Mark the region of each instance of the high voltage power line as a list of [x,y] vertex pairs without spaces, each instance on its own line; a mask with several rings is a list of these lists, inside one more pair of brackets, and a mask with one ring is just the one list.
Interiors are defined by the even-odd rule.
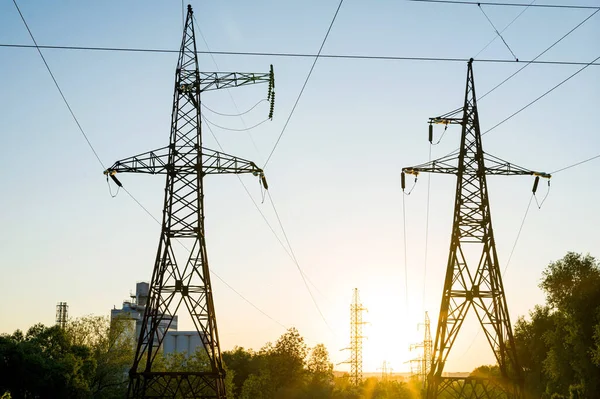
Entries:
[[[294,253],[275,206],[275,205],[268,190],[267,193],[277,219],[282,230],[286,241],[288,245],[289,251],[281,241],[273,228],[264,214],[260,209],[244,183],[239,176],[236,175],[250,198],[268,226],[279,242],[285,251],[295,264],[301,276],[307,290],[314,305],[326,326],[328,327],[331,332],[335,334],[325,317],[308,285],[307,281],[310,281],[301,267]],[[216,142],[219,148],[224,152],[224,149],[211,128],[207,123],[207,126],[213,138]],[[201,117],[206,120],[204,116]]]
[[490,128],[485,131],[482,136],[488,133],[499,126],[512,118],[550,93],[562,85],[594,63],[600,59],[600,55],[591,62],[582,67],[562,81],[554,86],[532,101],[510,115]]
[[[522,16],[522,14],[530,7],[526,7],[509,23],[499,32],[501,34],[509,28],[516,20]],[[474,57],[475,59],[480,54],[500,36],[497,35],[486,44]],[[533,4],[536,0],[532,0],[532,1],[529,5]]]
[[[36,47],[35,45],[20,44],[0,43],[0,47],[9,48],[32,48],[61,50],[84,51],[132,52],[149,53],[178,53],[180,50],[143,48],[105,47],[77,46],[40,45]],[[464,63],[468,62],[470,58],[460,57],[423,57],[401,56],[364,55],[342,54],[320,54],[318,58],[337,59],[361,60],[400,61],[444,62],[459,62]],[[196,54],[241,56],[260,56],[277,57],[300,58],[315,58],[318,54],[298,53],[268,52],[215,51],[197,51]],[[588,63],[577,61],[549,60],[545,61],[541,60],[522,60],[516,61],[512,59],[475,59],[474,62],[487,63],[514,64],[519,64],[523,63],[545,65],[585,65]],[[600,66],[600,63],[593,63],[594,66]]]
[[[335,332],[330,325],[321,309],[308,284],[309,282],[318,290],[316,286],[308,277],[300,265],[292,247],[270,192],[267,189],[267,195],[272,207],[287,245],[287,249],[280,239],[264,214],[260,209],[241,178],[237,176],[249,197],[279,243],[298,269],[306,289],[315,307],[323,321],[330,331],[335,335]],[[284,132],[287,125],[291,118],[315,66],[318,56],[317,56],[311,68],[294,106],[291,111],[286,123],[283,128],[263,167],[263,171],[273,154]],[[244,129],[233,129],[217,125],[208,120],[205,115],[201,116],[207,123],[210,132],[220,149],[225,151],[208,123],[222,129],[238,131],[247,131],[264,123],[267,119],[251,127],[247,127]],[[320,47],[319,52],[320,53],[325,43],[344,0],[341,0]],[[234,98],[228,90],[229,96],[233,104],[237,111],[241,121],[246,126],[242,115],[246,113],[240,113]],[[199,30],[208,51],[211,51],[208,43],[201,30]],[[260,153],[249,131],[248,133],[257,153],[260,157]],[[216,59],[211,53],[211,57],[218,71],[219,69]]]
[[307,76],[303,85],[294,104],[290,113],[283,127],[281,132],[276,141],[272,149],[263,166],[263,170],[265,169],[270,160],[282,137],[291,119],[294,112],[303,93],[310,78],[324,46],[342,5],[344,0],[340,0],[340,1],[327,31],[319,49],[315,57]]
[[600,6],[571,5],[563,4],[538,4],[516,3],[507,3],[485,2],[468,1],[446,0],[404,0],[410,2],[434,3],[443,4],[466,5],[474,5],[479,6],[483,5],[490,6],[518,7],[527,7],[548,8],[571,9],[600,9]]
[[599,154],[592,157],[586,159],[567,166],[551,172],[553,175],[563,171],[580,165],[591,161],[596,159],[600,158],[600,154]]

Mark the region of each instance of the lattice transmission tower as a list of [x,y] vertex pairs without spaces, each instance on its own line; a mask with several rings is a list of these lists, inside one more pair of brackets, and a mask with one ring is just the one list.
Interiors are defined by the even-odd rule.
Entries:
[[63,329],[65,328],[68,320],[68,307],[67,302],[59,302],[56,306],[56,325]]
[[363,325],[367,323],[363,321],[362,313],[368,310],[361,303],[358,288],[354,288],[352,302],[350,306],[350,346],[344,349],[350,350],[350,359],[344,363],[350,363],[350,380],[353,385],[357,387],[361,383],[363,378],[362,361],[362,341],[364,338],[362,330]]
[[[427,377],[429,373],[431,365],[433,343],[430,330],[430,319],[427,312],[425,312],[425,318],[423,323],[419,323],[418,328],[423,327],[424,331],[423,341],[419,343],[410,346],[410,350],[421,349],[422,347],[422,353],[418,358],[410,360],[411,366],[411,374],[416,374],[421,382],[424,389],[426,388]],[[413,364],[416,364],[416,373],[413,372]]]
[[[417,166],[403,168],[402,181],[404,190],[404,174],[417,175],[422,172],[452,174],[457,176],[454,214],[450,248],[432,358],[427,387],[427,398],[449,397],[456,398],[522,398],[522,371],[518,361],[493,233],[486,175],[535,175],[534,193],[540,177],[550,178],[549,174],[532,171],[512,164],[483,151],[471,59],[468,63],[465,98],[463,108],[429,120],[429,138],[432,142],[433,124],[462,125],[460,149],[442,158]],[[458,378],[442,377],[446,361],[467,314],[472,308],[476,315],[495,356],[501,375],[499,379],[476,377]]]
[[[225,398],[224,373],[207,255],[204,222],[204,176],[211,174],[232,174],[251,173],[261,178],[263,186],[267,188],[263,171],[250,161],[202,147],[200,96],[202,92],[259,83],[268,83],[272,108],[274,82],[272,66],[269,73],[246,73],[200,72],[196,49],[192,8],[188,6],[182,41],[175,76],[175,83],[169,146],[118,161],[104,172],[121,186],[114,174],[118,172],[128,172],[166,175],[166,182],[161,233],[146,306],[132,366],[129,373],[128,398]],[[163,372],[153,367],[158,356],[162,356],[161,345],[175,315],[182,308],[189,314],[208,356],[209,364],[205,370],[178,372]]]

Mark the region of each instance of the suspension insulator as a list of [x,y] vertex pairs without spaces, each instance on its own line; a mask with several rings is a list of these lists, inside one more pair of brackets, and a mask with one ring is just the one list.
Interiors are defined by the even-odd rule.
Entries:
[[122,187],[122,183],[118,180],[114,174],[111,174],[109,175],[114,182],[120,187]]
[[403,171],[401,174],[401,187],[404,192],[405,189],[405,174]]
[[534,194],[536,193],[540,177],[538,176],[536,176],[533,187],[532,192]]
[[274,110],[275,92],[273,90],[271,93],[271,99],[269,115],[268,118],[272,120],[274,111]]
[[429,142],[432,143],[433,139],[433,126],[430,122],[429,127]]
[[268,188],[268,186],[266,178],[263,173],[261,176],[261,181],[264,188],[266,191]]

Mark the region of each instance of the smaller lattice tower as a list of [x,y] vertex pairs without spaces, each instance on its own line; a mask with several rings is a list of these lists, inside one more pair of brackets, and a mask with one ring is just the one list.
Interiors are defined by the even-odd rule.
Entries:
[[433,343],[430,330],[430,320],[427,312],[425,312],[425,318],[424,323],[419,323],[418,327],[424,329],[424,338],[421,343],[410,345],[411,350],[422,348],[422,354],[418,358],[411,360],[411,373],[412,371],[412,364],[416,363],[417,374],[419,379],[423,384],[423,388],[426,388],[427,375],[428,375],[431,368]]
[[350,350],[350,359],[344,363],[350,363],[350,380],[353,385],[358,386],[362,381],[363,376],[362,367],[362,341],[364,337],[362,333],[362,327],[365,323],[362,317],[362,312],[367,310],[360,302],[359,292],[357,288],[355,288],[353,294],[353,300],[350,307],[351,320],[350,325],[350,346],[344,349]]
[[66,302],[59,302],[56,306],[56,323],[59,327],[64,329],[66,326],[67,321],[68,317],[68,306]]
[[378,368],[379,371],[380,369],[382,373],[381,378],[382,381],[388,381],[394,369],[390,367],[390,362],[383,360],[381,368]]

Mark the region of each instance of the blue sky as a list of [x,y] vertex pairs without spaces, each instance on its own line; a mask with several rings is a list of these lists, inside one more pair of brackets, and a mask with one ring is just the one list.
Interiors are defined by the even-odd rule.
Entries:
[[[296,326],[310,345],[325,342],[336,364],[348,356],[338,350],[347,346],[352,288],[359,287],[370,325],[365,326],[364,369],[374,371],[386,359],[396,371],[408,370],[409,344],[419,341],[418,325],[426,309],[436,325],[449,241],[455,180],[452,176],[432,175],[427,270],[424,275],[427,176],[422,176],[406,202],[408,293],[404,288],[404,247],[400,169],[428,161],[427,119],[463,105],[466,63],[320,59],[285,133],[266,170],[272,196],[296,256],[313,283],[314,294],[333,332],[322,322],[297,271],[234,176],[210,176],[206,180],[206,225],[211,268],[239,292],[285,326]],[[78,130],[35,49],[0,48],[0,132],[3,144],[0,248],[4,256],[0,266],[0,332],[25,329],[36,322],[53,323],[56,301],[68,301],[71,315],[107,314],[133,291],[136,281],[149,280],[160,227],[123,192],[111,199],[101,168]],[[43,50],[51,69],[102,161],[108,166],[118,159],[167,145],[176,54],[95,52]],[[396,1],[364,2],[344,1],[323,53],[468,58],[480,51],[496,35],[478,7]],[[570,250],[600,256],[598,234],[600,189],[596,184],[600,159],[555,175],[547,202],[530,210],[504,280],[512,321],[544,300],[537,285],[544,267]],[[600,141],[594,121],[600,106],[600,67],[592,66],[483,138],[485,151],[531,169],[553,171],[600,153]],[[18,3],[39,44],[178,49],[181,38],[181,4],[177,2],[23,2]],[[317,52],[338,3],[334,1],[242,2],[194,1],[198,50],[206,50],[199,29],[212,50],[311,53]],[[274,120],[247,133],[212,129],[227,152],[262,164],[281,131],[311,65],[311,58],[215,56],[219,71],[265,72],[274,64],[277,96]],[[485,131],[576,71],[578,66],[531,65],[479,103],[481,128]],[[224,349],[237,345],[257,348],[281,335],[283,328],[256,311],[217,279],[213,279],[220,335]],[[532,59],[594,11],[530,8],[502,35],[520,59]],[[528,177],[491,177],[488,182],[500,263],[505,267],[528,202],[533,181]],[[600,12],[540,59],[589,62],[600,55]],[[449,358],[447,370],[467,370],[493,359],[483,336],[468,322]],[[160,217],[164,180],[157,176],[122,175],[122,183],[156,217]],[[0,1],[0,43],[32,44],[12,1]],[[486,92],[523,65],[474,63],[476,93]],[[231,90],[239,110],[247,110],[266,95],[266,85]],[[204,104],[221,113],[237,112],[227,92],[205,93]],[[261,205],[259,186],[252,176],[241,177],[273,227],[283,239],[269,201]],[[510,7],[485,7],[485,11],[500,30],[522,10]],[[431,152],[434,159],[458,147],[459,130],[451,129]],[[511,59],[510,51],[497,39],[478,58]],[[243,119],[250,126],[264,119],[269,109],[264,102]],[[242,121],[206,113],[207,118],[220,125],[241,129]],[[202,71],[217,70],[210,55],[200,56]],[[217,149],[213,137],[204,129],[205,146]],[[581,1],[577,3],[600,6],[597,1]]]

